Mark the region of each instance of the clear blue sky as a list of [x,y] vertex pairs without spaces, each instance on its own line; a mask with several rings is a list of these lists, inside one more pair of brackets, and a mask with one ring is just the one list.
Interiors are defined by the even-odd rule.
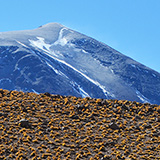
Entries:
[[157,71],[160,72],[160,4],[160,0],[0,0],[0,32],[19,30],[33,29],[50,22],[57,22],[62,24],[70,28],[85,34],[107,44],[120,52]]

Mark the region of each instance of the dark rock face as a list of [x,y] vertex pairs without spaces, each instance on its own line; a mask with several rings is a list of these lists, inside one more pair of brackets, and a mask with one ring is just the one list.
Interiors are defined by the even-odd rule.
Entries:
[[71,95],[79,97],[86,97],[116,99],[124,99],[134,101],[160,104],[160,74],[157,72],[145,66],[122,54],[108,46],[93,39],[79,33],[71,30],[57,23],[51,23],[53,24],[48,24],[37,29],[28,31],[21,31],[2,33],[0,35],[0,88],[11,90],[20,90],[29,92],[48,93],[63,95]]
[[[118,53],[118,52],[111,48],[109,48],[103,44],[99,43],[98,44],[96,40],[91,40],[79,39],[81,40],[76,40],[72,42],[79,48],[82,48],[87,51],[95,58],[104,66],[109,67],[113,70],[116,75],[122,79],[132,87],[134,88],[143,95],[147,98],[151,100],[150,102],[160,104],[159,95],[160,97],[160,91],[158,91],[160,88],[160,75],[159,73],[155,71],[150,69],[143,65],[134,61],[128,57]],[[159,89],[156,92],[156,88],[159,88]]]

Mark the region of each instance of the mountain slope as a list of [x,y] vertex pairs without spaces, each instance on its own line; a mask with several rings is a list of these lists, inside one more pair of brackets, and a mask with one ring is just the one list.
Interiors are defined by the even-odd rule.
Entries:
[[20,31],[6,32],[0,33],[0,61],[1,65],[0,70],[0,87],[5,89],[14,90],[12,89],[32,92],[31,91],[40,93],[43,92],[49,92],[54,94],[69,95],[84,97],[119,99],[125,99],[135,101],[154,103],[160,104],[160,74],[157,72],[139,63],[104,44],[82,34],[65,27],[57,23],[50,23],[33,30]]

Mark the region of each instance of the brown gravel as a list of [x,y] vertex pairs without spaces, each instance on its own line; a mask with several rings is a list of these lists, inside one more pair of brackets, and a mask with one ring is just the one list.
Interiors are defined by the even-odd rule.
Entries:
[[152,105],[147,103],[143,104],[141,103],[122,100],[108,100],[88,98],[80,98],[69,96],[52,95],[48,93],[40,94],[4,90],[0,89],[0,159],[19,160],[19,159],[23,160],[50,159],[91,159],[98,159],[105,160],[110,159],[117,160],[121,159],[126,160],[142,159],[153,160],[153,159],[160,160],[160,106],[156,105]]

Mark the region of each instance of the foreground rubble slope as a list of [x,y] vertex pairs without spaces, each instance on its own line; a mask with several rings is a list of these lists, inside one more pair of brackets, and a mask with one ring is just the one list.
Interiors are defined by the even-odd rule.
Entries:
[[88,98],[80,98],[69,96],[52,95],[48,93],[40,94],[33,93],[3,90],[0,90],[0,159],[78,159],[156,159],[160,159],[160,106],[123,100],[111,100]]

